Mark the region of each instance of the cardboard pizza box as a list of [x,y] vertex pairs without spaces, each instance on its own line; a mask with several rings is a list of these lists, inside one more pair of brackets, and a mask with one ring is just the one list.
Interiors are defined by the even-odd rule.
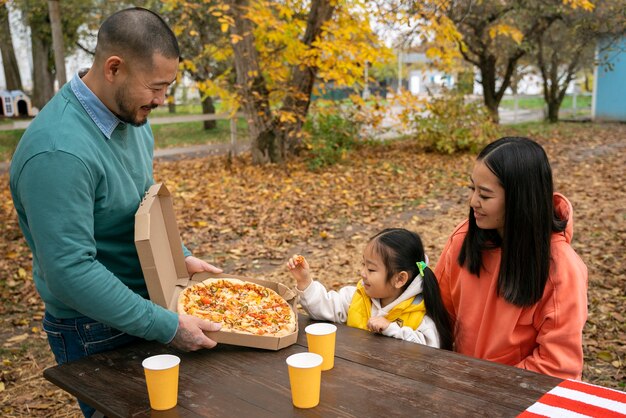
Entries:
[[205,272],[195,274],[191,278],[187,273],[179,231],[176,221],[171,194],[161,182],[152,186],[146,193],[135,215],[135,242],[150,298],[154,302],[176,313],[178,296],[184,288],[211,277],[222,278],[236,278],[256,283],[274,290],[290,304],[296,316],[296,329],[294,333],[281,337],[261,336],[231,333],[219,331],[206,333],[210,338],[219,343],[276,350],[292,345],[296,342],[298,334],[297,311],[297,294],[283,284],[260,279],[248,278],[224,273],[216,274]]

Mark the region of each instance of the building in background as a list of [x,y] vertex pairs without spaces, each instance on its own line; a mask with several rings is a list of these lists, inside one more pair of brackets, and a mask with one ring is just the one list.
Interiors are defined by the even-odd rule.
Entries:
[[600,41],[597,48],[597,58],[600,64],[595,68],[592,104],[592,118],[596,121],[626,121],[626,107],[624,104],[624,97],[626,97],[626,37],[623,37],[612,45],[609,39]]
[[28,117],[35,116],[36,113],[32,107],[30,98],[23,92],[19,90],[7,91],[9,90],[0,90],[0,116],[11,117]]

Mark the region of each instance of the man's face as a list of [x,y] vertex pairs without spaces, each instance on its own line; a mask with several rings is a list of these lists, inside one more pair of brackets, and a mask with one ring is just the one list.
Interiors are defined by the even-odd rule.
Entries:
[[129,64],[128,75],[115,92],[114,96],[116,109],[115,114],[122,121],[136,126],[140,126],[146,123],[151,110],[164,103],[167,89],[170,84],[175,81],[179,63],[178,58],[168,59],[159,54],[154,54],[152,67]]

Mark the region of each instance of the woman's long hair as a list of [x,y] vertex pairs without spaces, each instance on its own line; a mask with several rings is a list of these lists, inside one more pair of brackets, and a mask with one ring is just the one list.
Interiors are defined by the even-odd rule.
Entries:
[[507,301],[517,306],[531,306],[541,299],[549,275],[551,255],[550,250],[551,236],[553,231],[559,232],[564,230],[568,219],[558,219],[554,210],[552,172],[546,153],[540,145],[530,139],[521,137],[503,137],[486,146],[477,157],[477,161],[483,161],[498,179],[505,192],[505,218],[502,238],[495,230],[480,229],[476,224],[473,208],[469,211],[469,227],[458,258],[459,265],[467,267],[470,272],[478,276],[482,265],[482,251],[490,248],[501,247],[501,260],[498,281],[498,294]]
[[[418,234],[401,228],[392,228],[381,231],[370,240],[376,253],[380,255],[387,270],[387,280],[391,279],[395,274],[404,271],[408,272],[409,278],[404,287],[405,290],[420,272],[417,261],[426,262],[424,248],[421,239]],[[423,271],[423,295],[427,315],[434,321],[439,335],[441,348],[451,350],[453,345],[453,336],[450,317],[443,304],[438,283],[434,272],[427,266]]]

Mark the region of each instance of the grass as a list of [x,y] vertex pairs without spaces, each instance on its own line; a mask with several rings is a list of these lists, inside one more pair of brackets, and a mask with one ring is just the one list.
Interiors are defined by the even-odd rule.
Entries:
[[[185,105],[180,104],[176,105],[176,110],[175,115],[181,115],[202,114],[202,108],[200,104],[196,103],[183,104]],[[167,106],[160,106],[152,111],[152,116],[154,117],[169,116],[173,116],[169,111]],[[218,109],[216,109],[216,113],[220,113]]]
[[[535,110],[545,108],[545,102],[542,96],[535,96],[531,97],[518,97],[518,109],[526,109]],[[585,108],[590,108],[592,99],[591,95],[577,95],[576,106],[578,109]],[[573,108],[573,95],[566,95],[561,106],[561,110],[569,109]],[[501,101],[500,106],[506,109],[514,109],[515,105],[515,98],[506,98]]]
[[[205,130],[203,126],[203,122],[190,122],[166,124],[153,124],[152,127],[155,139],[155,148],[164,148],[191,145],[196,145],[214,143],[221,143],[230,141],[230,120],[217,120],[217,128],[210,130]],[[240,118],[237,122],[236,133],[238,141],[247,136],[247,125],[246,121]]]

